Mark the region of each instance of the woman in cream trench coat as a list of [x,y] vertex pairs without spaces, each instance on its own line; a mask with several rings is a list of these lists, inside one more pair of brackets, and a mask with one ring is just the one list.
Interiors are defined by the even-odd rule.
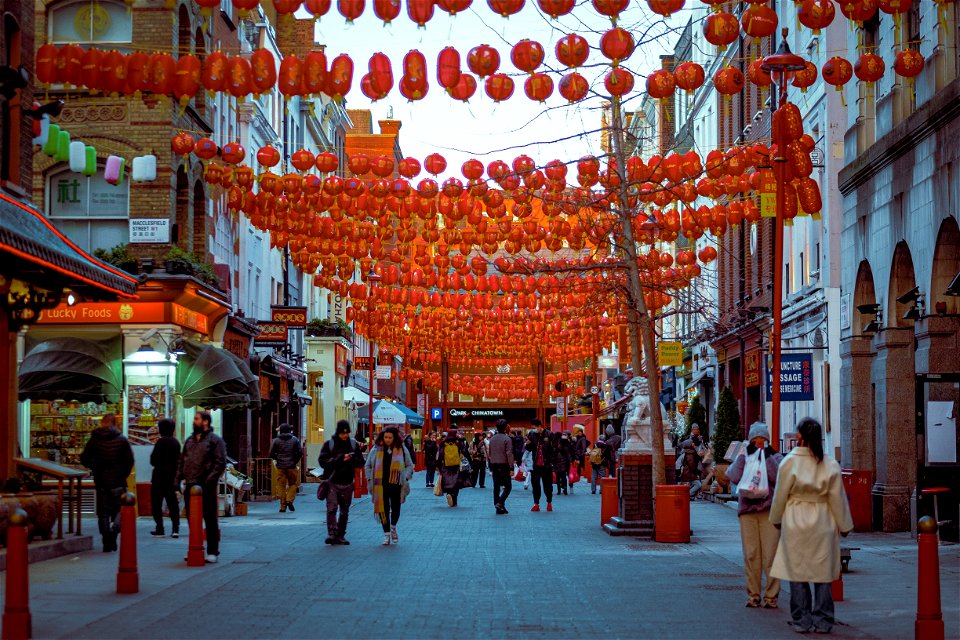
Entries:
[[[775,526],[781,527],[781,536],[770,575],[790,582],[792,623],[796,631],[803,633],[815,631],[828,634],[833,624],[833,604],[830,584],[839,577],[841,569],[839,535],[852,531],[853,523],[843,486],[839,465],[834,459],[824,459],[821,425],[808,417],[797,425],[801,443],[783,459],[779,471],[769,518]],[[808,583],[814,583],[812,597]]]

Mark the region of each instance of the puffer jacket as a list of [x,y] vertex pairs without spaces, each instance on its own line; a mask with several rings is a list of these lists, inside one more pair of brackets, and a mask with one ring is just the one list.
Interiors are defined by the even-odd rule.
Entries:
[[98,488],[109,489],[114,489],[126,486],[128,477],[133,469],[134,461],[132,449],[128,441],[115,426],[95,428],[80,457],[81,464],[92,470],[95,484]]
[[186,483],[188,487],[194,485],[208,485],[219,480],[226,467],[226,449],[224,441],[217,435],[211,431],[207,431],[199,435],[193,434],[184,442],[177,479]]
[[294,469],[299,465],[302,455],[302,447],[300,441],[292,433],[284,432],[274,439],[271,446],[270,457],[276,461],[277,468],[283,470]]

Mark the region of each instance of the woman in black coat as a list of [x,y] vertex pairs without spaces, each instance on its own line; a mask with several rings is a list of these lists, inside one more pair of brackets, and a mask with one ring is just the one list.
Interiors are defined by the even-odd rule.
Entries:
[[427,435],[423,445],[424,451],[424,459],[426,470],[426,487],[433,487],[434,485],[437,463],[437,459],[438,445],[436,441],[436,437],[434,433],[430,431]]
[[568,474],[574,458],[574,453],[573,446],[569,439],[569,434],[565,432],[553,434],[554,444],[556,452],[555,456],[554,469],[556,475],[557,495],[568,495]]

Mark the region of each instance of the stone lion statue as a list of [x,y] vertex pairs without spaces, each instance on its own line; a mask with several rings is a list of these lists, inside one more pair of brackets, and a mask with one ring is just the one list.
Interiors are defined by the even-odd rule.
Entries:
[[652,447],[652,425],[649,394],[649,386],[647,380],[642,377],[634,377],[625,385],[624,392],[630,398],[624,420],[624,430],[625,434],[624,449],[632,451],[650,451]]

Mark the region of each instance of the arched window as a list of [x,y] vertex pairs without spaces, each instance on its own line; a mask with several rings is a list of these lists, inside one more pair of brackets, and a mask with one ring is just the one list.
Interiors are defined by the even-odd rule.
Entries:
[[69,0],[57,4],[50,9],[48,16],[49,41],[53,43],[132,43],[132,14],[126,4],[109,0]]

